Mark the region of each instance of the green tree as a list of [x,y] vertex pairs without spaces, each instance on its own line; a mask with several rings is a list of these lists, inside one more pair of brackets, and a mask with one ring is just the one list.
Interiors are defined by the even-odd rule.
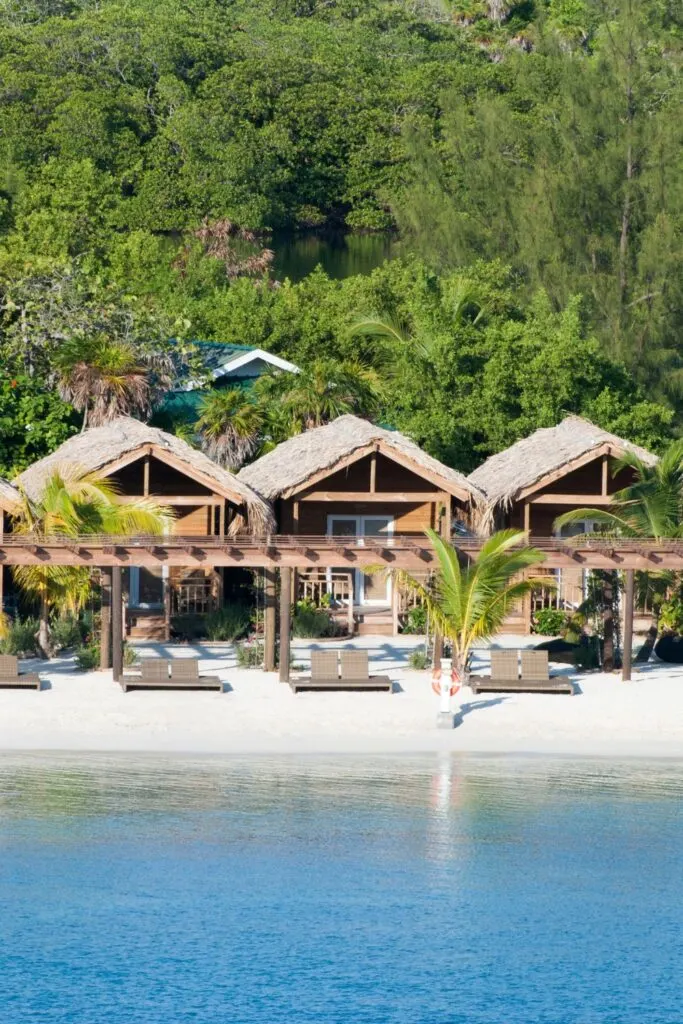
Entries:
[[210,457],[235,473],[257,450],[264,423],[264,415],[258,404],[240,388],[209,391],[200,404],[200,417],[195,425],[202,447]]
[[[172,513],[151,499],[141,498],[123,503],[116,502],[116,491],[110,483],[89,475],[82,475],[76,467],[53,472],[46,481],[38,497],[33,499],[24,493],[11,517],[13,532],[45,540],[55,535],[74,537],[96,534],[124,535],[129,534],[162,534],[170,528]],[[38,643],[43,656],[50,657],[50,615],[53,610],[76,612],[86,603],[92,588],[91,573],[88,568],[49,565],[14,566],[13,573],[19,586],[27,595],[38,600],[40,608]]]
[[[683,440],[671,444],[656,463],[650,465],[633,452],[627,452],[615,463],[615,471],[631,470],[634,482],[614,494],[612,508],[571,510],[556,519],[557,527],[587,518],[593,519],[609,534],[623,537],[662,540],[683,536]],[[668,572],[637,573],[637,588],[640,601],[651,605],[652,617],[646,640],[638,656],[638,661],[648,661],[659,633],[659,617],[667,592],[680,585],[679,574]]]
[[[477,558],[462,566],[458,551],[431,530],[427,532],[440,564],[430,584],[425,585],[414,580],[410,581],[422,598],[432,621],[451,645],[453,665],[462,680],[466,679],[471,651],[475,643],[490,640],[500,629],[512,606],[538,585],[539,579],[520,578],[544,559],[542,553],[524,544],[525,535],[522,531],[508,530],[495,533],[485,541]],[[448,712],[449,682],[442,689],[442,710]]]

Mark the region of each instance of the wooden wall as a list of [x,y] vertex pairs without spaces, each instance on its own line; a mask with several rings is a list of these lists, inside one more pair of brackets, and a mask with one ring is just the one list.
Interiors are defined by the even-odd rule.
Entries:
[[[327,523],[329,514],[348,515],[391,515],[395,518],[394,532],[406,535],[422,535],[425,529],[429,527],[435,528],[435,504],[430,502],[421,504],[370,502],[299,502],[298,534],[310,536],[324,536],[327,532]],[[280,532],[287,534],[294,533],[293,509],[291,499],[280,503]]]
[[176,506],[177,516],[173,525],[173,534],[184,536],[200,536],[213,533],[212,522],[212,506]]

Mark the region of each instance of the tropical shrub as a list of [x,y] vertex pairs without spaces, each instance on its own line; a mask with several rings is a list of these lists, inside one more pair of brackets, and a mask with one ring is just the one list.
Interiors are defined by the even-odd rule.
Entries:
[[195,614],[174,615],[171,619],[171,632],[175,640],[189,642],[206,638],[206,616]]
[[662,605],[659,620],[659,625],[662,630],[666,630],[672,633],[680,634],[683,633],[683,599],[680,594],[676,594]]
[[417,605],[408,611],[402,630],[403,634],[413,634],[422,635],[426,634],[427,618],[426,608],[422,605]]
[[100,664],[100,645],[96,642],[80,645],[76,650],[75,655],[76,661],[79,669],[83,671],[92,671],[98,669]]
[[236,646],[236,658],[238,667],[243,668],[262,668],[264,661],[264,644],[258,640],[254,642],[245,642],[241,643]]
[[39,652],[37,634],[39,626],[37,618],[28,618],[23,620],[15,619],[9,625],[5,636],[0,642],[0,653],[22,657],[36,656]]
[[534,616],[532,626],[533,632],[540,635],[547,636],[561,636],[566,632],[569,621],[567,614],[559,609],[551,608],[545,608],[539,610]]
[[250,623],[250,610],[244,606],[236,604],[227,606],[205,616],[205,632],[208,639],[212,641],[227,641],[232,642],[244,635],[248,630]]
[[601,662],[600,639],[596,636],[589,636],[582,636],[574,654],[574,664],[577,669],[583,671],[595,670],[600,667]]
[[408,660],[408,663],[411,668],[417,670],[424,670],[430,667],[431,661],[425,647],[421,646],[410,653]]
[[301,601],[296,604],[292,622],[292,631],[294,636],[299,638],[318,639],[334,635],[334,624],[328,612],[323,609],[315,607],[310,601]]
[[53,647],[56,652],[73,648],[80,646],[85,642],[88,632],[86,624],[72,616],[60,616],[51,622],[50,633]]

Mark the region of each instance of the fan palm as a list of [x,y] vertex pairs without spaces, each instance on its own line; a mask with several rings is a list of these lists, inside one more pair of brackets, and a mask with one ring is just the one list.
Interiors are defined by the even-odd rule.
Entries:
[[382,388],[379,375],[375,369],[355,360],[346,360],[339,363],[326,359],[313,360],[306,370],[292,378],[287,378],[282,400],[283,406],[289,418],[291,434],[323,425],[343,414],[354,413],[364,416],[371,416],[378,411]]
[[[82,473],[73,465],[53,472],[47,480],[39,497],[33,500],[24,493],[11,515],[13,532],[43,539],[56,536],[76,537],[91,534],[123,535],[128,534],[162,534],[170,528],[173,513],[147,497],[119,504],[115,489],[110,483]],[[49,619],[52,609],[76,612],[84,606],[91,592],[91,578],[89,568],[51,565],[16,566],[13,571],[17,584],[30,596],[38,600],[40,605],[39,647],[44,656],[50,655]]]
[[[678,440],[669,446],[657,463],[649,465],[634,453],[626,452],[615,464],[615,472],[630,468],[634,478],[632,483],[614,494],[611,509],[583,508],[569,511],[556,519],[555,525],[559,527],[589,518],[604,528],[605,534],[633,538],[662,540],[683,536],[683,440]],[[643,603],[647,598],[652,608],[652,617],[645,643],[638,655],[637,661],[648,661],[659,631],[659,614],[666,594],[677,581],[677,574],[671,572],[637,573],[636,583],[639,600]]]
[[[451,645],[453,665],[462,680],[465,676],[474,642],[490,640],[500,629],[512,606],[539,584],[539,578],[522,578],[527,571],[541,562],[544,554],[524,544],[524,531],[503,530],[486,539],[477,558],[463,567],[457,550],[430,529],[428,534],[440,565],[428,586],[405,575],[404,579],[420,593],[431,620]],[[447,710],[447,685],[441,693]]]
[[129,344],[98,336],[71,340],[62,346],[56,361],[60,396],[83,415],[82,430],[88,425],[97,426],[119,415],[139,414],[144,415],[150,412],[152,389],[150,378],[151,370]]
[[260,431],[265,420],[259,405],[245,397],[245,392],[238,388],[226,390],[216,390],[209,392],[203,400],[200,407],[200,417],[196,424],[202,448],[213,460],[235,472],[254,453],[258,446]]

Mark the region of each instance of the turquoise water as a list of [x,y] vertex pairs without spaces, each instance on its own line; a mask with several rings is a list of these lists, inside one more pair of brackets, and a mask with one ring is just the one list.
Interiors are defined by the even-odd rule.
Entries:
[[0,758],[0,1020],[5,1024],[165,1024],[247,1022],[262,1024],[490,1024],[672,1024],[683,1019],[680,981],[683,976],[682,763],[571,762],[530,759],[400,759],[221,760],[15,757]]

